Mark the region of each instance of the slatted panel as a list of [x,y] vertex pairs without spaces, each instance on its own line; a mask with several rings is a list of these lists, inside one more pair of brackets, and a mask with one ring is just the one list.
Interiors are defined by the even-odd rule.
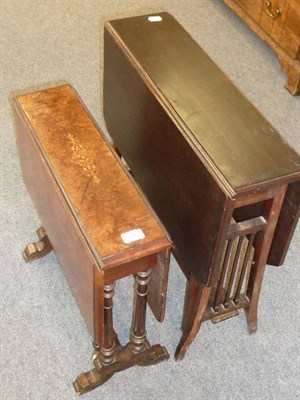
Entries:
[[228,237],[220,266],[219,277],[214,299],[212,305],[215,313],[236,308],[242,300],[245,300],[249,277],[254,256],[254,247],[255,237],[258,231],[265,229],[266,223],[263,217],[258,217],[237,223],[233,220],[228,233]]

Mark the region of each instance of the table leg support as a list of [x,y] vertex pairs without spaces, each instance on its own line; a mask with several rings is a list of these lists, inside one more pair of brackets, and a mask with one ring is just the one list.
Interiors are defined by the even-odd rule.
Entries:
[[22,253],[23,259],[24,257],[25,262],[29,262],[33,260],[41,258],[48,254],[52,249],[52,245],[51,244],[44,228],[40,227],[36,232],[39,239],[37,242],[35,242],[27,244],[23,252]]
[[211,288],[206,286],[200,286],[191,275],[187,282],[186,291],[186,299],[184,307],[182,326],[182,336],[175,352],[175,360],[177,361],[182,360],[187,350],[192,342],[195,338],[200,328],[205,310],[206,310],[211,290]]
[[275,197],[264,202],[263,216],[267,221],[267,226],[265,230],[258,233],[256,240],[255,247],[254,264],[250,276],[247,292],[247,296],[250,300],[249,306],[244,309],[246,315],[248,326],[248,330],[251,335],[257,332],[257,322],[258,318],[257,316],[258,302],[267,261],[268,256],[279,215],[286,191],[287,187],[283,186],[278,189]]
[[113,299],[115,283],[104,285],[104,316],[103,339],[102,345],[100,347],[96,342],[94,345],[95,350],[93,356],[94,369],[88,372],[80,374],[76,379],[73,384],[76,394],[79,395],[90,391],[106,382],[116,371],[116,349],[119,342],[113,328]]
[[140,366],[147,366],[156,364],[169,358],[169,355],[165,347],[158,345],[151,346],[146,337],[146,313],[148,286],[151,270],[136,273],[135,280],[133,314],[129,343],[122,348],[113,329],[112,302],[112,298],[114,291],[114,284],[104,286],[104,334],[102,346],[94,345],[96,349],[93,357],[94,369],[88,372],[80,374],[74,382],[73,385],[77,395],[83,394],[103,384],[117,372],[127,369],[135,365]]
[[151,346],[146,337],[146,311],[147,303],[148,285],[150,278],[151,270],[137,273],[135,278],[134,299],[132,323],[130,335],[130,342],[125,346],[124,350],[125,352],[130,351],[131,355],[130,357],[133,361],[135,365],[142,366],[154,365],[169,358],[169,355],[165,347],[158,344]]

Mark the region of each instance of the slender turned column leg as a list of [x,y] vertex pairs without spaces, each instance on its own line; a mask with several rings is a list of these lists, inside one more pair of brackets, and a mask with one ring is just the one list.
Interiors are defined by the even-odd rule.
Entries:
[[263,213],[264,218],[267,220],[267,226],[265,230],[258,233],[255,242],[255,248],[254,263],[251,270],[247,291],[247,296],[250,300],[250,305],[244,309],[247,318],[249,334],[254,334],[257,330],[257,313],[258,303],[262,282],[267,260],[279,214],[286,190],[286,186],[279,188],[276,196],[272,199],[265,201]]
[[114,361],[116,344],[115,341],[115,335],[113,327],[113,299],[114,293],[115,283],[113,283],[108,285],[104,285],[104,323],[103,338],[103,342],[99,349],[99,361],[104,365],[110,364]]
[[33,260],[41,258],[46,255],[52,250],[52,246],[46,233],[45,228],[41,227],[36,231],[39,239],[37,242],[27,244],[23,252],[22,253],[23,259],[24,257],[25,262],[29,262]]
[[151,270],[148,270],[139,272],[135,275],[134,294],[133,308],[132,321],[130,335],[130,342],[124,347],[124,354],[130,352],[130,357],[135,365],[142,366],[154,365],[169,358],[169,354],[165,348],[158,344],[151,346],[146,337],[146,313],[147,303],[148,285],[150,280]]
[[200,328],[202,320],[203,315],[207,307],[208,302],[211,290],[211,287],[201,286],[196,282],[192,274],[187,282],[186,291],[186,298],[183,315],[182,329],[183,331],[182,336],[176,350],[175,354],[175,358],[177,361],[181,360],[184,356],[188,348],[196,336]]
[[150,280],[151,269],[146,271],[137,273],[136,278],[134,292],[134,297],[132,323],[130,335],[130,340],[131,348],[134,353],[139,353],[146,349],[146,308],[147,304],[148,284]]
[[74,382],[73,385],[77,395],[85,393],[101,385],[109,379],[116,371],[112,368],[105,368],[113,364],[115,360],[116,348],[116,344],[119,344],[113,328],[113,299],[115,283],[104,285],[104,315],[103,338],[101,346],[94,342],[93,345],[95,350],[93,354],[93,360],[95,367],[92,371],[80,374]]

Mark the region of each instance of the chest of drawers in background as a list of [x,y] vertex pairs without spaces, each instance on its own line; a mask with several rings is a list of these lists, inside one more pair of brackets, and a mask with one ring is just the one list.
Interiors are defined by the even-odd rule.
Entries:
[[293,95],[300,94],[300,0],[223,0],[261,39],[262,39],[276,52],[281,63],[282,69],[287,74],[287,82],[285,86]]

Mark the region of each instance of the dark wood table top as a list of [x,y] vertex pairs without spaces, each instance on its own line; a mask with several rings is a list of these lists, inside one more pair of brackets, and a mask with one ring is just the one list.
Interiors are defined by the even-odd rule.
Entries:
[[237,192],[248,186],[257,186],[264,182],[295,174],[299,176],[300,164],[300,157],[282,138],[263,116],[240,92],[175,19],[170,14],[163,12],[156,15],[161,17],[161,21],[150,22],[147,15],[110,21],[106,24],[106,28],[116,40],[151,87],[155,95],[179,127],[213,176],[231,191]]
[[289,185],[275,231],[274,247],[279,249],[275,257],[273,247],[269,257],[273,264],[282,264],[297,222],[299,206],[300,157],[283,139],[257,109],[251,104],[184,29],[170,14],[162,12],[155,15],[145,15],[110,21],[105,24],[104,39],[104,115],[107,127],[115,145],[128,164],[135,178],[171,235],[174,244],[173,253],[182,269],[188,277],[191,271],[198,283],[213,285],[232,213],[240,221],[260,216],[267,196],[273,196],[280,187]]

